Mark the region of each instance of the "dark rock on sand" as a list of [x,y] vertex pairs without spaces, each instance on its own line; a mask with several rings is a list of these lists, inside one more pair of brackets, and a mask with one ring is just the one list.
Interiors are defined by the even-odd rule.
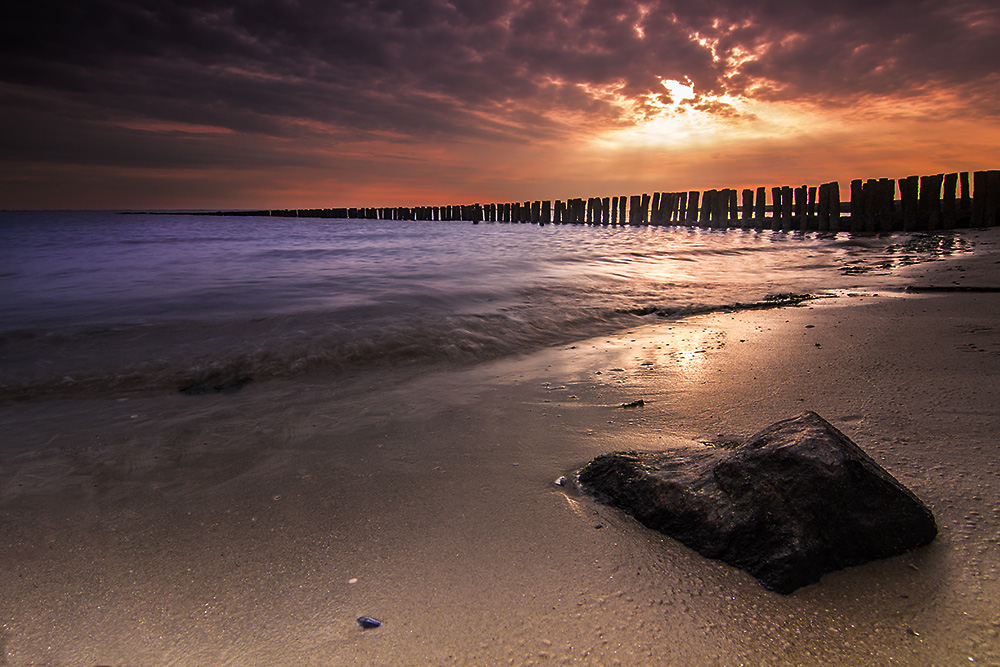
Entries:
[[647,526],[667,534],[704,555],[746,570],[767,589],[786,594],[819,580],[824,573],[905,552],[931,542],[938,532],[932,512],[913,494],[832,425],[813,412],[806,412],[768,427],[744,443],[732,448],[695,447],[659,452],[621,452],[598,456],[578,473],[581,486],[602,501],[625,510]]

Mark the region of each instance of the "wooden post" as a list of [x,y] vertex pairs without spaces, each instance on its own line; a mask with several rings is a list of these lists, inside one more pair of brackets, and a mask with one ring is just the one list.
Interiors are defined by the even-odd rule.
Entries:
[[688,192],[679,192],[677,195],[677,211],[674,220],[674,224],[683,224],[687,218],[687,205],[689,194]]
[[619,198],[615,196],[611,198],[610,224],[614,225],[618,224],[618,202]]
[[929,230],[934,228],[931,212],[931,186],[928,175],[919,177],[918,222],[919,229]]
[[943,218],[941,214],[941,187],[944,183],[944,174],[935,174],[927,178],[931,188],[929,199],[931,207],[931,229],[941,229],[943,222]]
[[850,212],[851,222],[850,229],[851,233],[858,233],[862,231],[864,227],[863,219],[864,211],[864,204],[863,183],[859,178],[851,181],[851,204]]
[[644,225],[649,224],[649,217],[650,195],[642,193],[640,201],[640,224]]
[[780,187],[771,187],[771,217],[769,223],[765,228],[775,230],[781,230],[781,209],[782,192]]
[[781,189],[781,213],[782,231],[786,232],[790,230],[792,225],[793,193],[791,186],[783,186]]
[[880,195],[882,220],[881,231],[885,233],[890,233],[899,227],[897,220],[897,213],[895,209],[895,198],[896,184],[895,179],[884,178],[880,180]]
[[863,211],[864,231],[870,233],[876,231],[876,222],[878,210],[878,181],[874,179],[867,179],[863,185]]
[[974,189],[972,197],[972,227],[988,227],[997,225],[1000,221],[1000,170],[974,172],[973,177],[973,183]]
[[985,222],[987,181],[988,177],[986,171],[978,171],[973,173],[973,186],[971,216],[971,226],[975,228],[985,226]]
[[807,218],[806,228],[810,230],[815,230],[817,227],[816,223],[817,201],[818,188],[815,186],[809,186],[808,191]]
[[726,209],[728,205],[728,193],[724,190],[713,190],[711,212],[711,227],[714,229],[725,228]]
[[741,227],[746,230],[752,226],[754,195],[754,191],[748,188],[742,190],[742,214]]
[[763,185],[756,189],[756,193],[754,207],[754,222],[753,227],[759,230],[764,228],[766,216],[766,189]]
[[899,180],[899,185],[900,199],[903,222],[903,231],[909,232],[916,231],[918,224],[918,176],[910,176]]
[[650,223],[656,225],[661,224],[660,214],[661,200],[661,192],[654,192],[652,196],[650,215]]
[[987,181],[988,190],[987,194],[985,222],[986,226],[995,226],[1000,224],[1000,170],[992,170],[988,172]]
[[698,221],[698,226],[704,228],[709,228],[711,225],[711,212],[713,204],[712,200],[715,192],[714,190],[707,190],[702,195],[702,199]]
[[819,185],[818,194],[818,206],[817,229],[821,232],[828,232],[830,228],[830,183]]
[[969,177],[969,172],[961,172],[959,175],[959,180],[961,192],[959,204],[959,216],[964,219],[963,226],[968,226],[971,215],[971,195]]
[[689,191],[688,194],[686,221],[692,225],[696,225],[698,218],[700,191]]
[[806,231],[806,219],[808,208],[808,188],[805,184],[794,190],[794,197],[795,219],[793,227],[801,231]]
[[943,225],[945,229],[953,229],[957,227],[958,214],[957,203],[957,196],[958,173],[949,173],[944,176],[943,182],[942,205],[942,215]]
[[919,200],[921,215],[925,218],[926,229],[932,230],[940,228],[940,209],[941,187],[943,179],[943,175],[937,175],[925,176],[920,178],[920,193]]
[[841,203],[839,182],[830,182],[830,232],[835,234],[840,232],[841,228]]

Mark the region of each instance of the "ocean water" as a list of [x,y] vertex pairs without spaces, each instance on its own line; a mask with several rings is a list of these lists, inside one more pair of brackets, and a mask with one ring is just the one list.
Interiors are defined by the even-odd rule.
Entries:
[[345,220],[80,212],[0,212],[0,393],[7,397],[99,390],[238,388],[245,381],[315,372],[355,372],[369,367],[467,364],[524,352],[634,325],[638,321],[758,302],[775,293],[814,293],[851,287],[859,270],[882,269],[899,239],[672,227],[610,227],[449,222]]

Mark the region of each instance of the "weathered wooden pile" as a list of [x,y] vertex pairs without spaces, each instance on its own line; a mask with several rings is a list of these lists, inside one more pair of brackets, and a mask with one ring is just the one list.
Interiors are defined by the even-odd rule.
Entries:
[[565,200],[437,206],[268,210],[219,212],[213,214],[356,219],[499,222],[504,223],[691,226],[718,229],[733,228],[831,232],[874,233],[996,226],[1000,223],[1000,170],[973,172],[971,183],[969,172],[904,177],[898,181],[887,178],[851,181],[849,202],[842,201],[838,181],[815,186],[778,186],[770,188],[770,205],[767,201],[767,188],[671,192],[625,196],[578,198]]

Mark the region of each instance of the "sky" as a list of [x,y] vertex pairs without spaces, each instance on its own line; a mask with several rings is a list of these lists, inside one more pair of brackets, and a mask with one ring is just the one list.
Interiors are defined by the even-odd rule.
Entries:
[[351,206],[404,206],[497,202],[828,182],[1000,168],[1000,4],[995,0],[664,0],[660,1],[532,0],[16,0],[5,5],[0,42],[0,208],[305,208]]

